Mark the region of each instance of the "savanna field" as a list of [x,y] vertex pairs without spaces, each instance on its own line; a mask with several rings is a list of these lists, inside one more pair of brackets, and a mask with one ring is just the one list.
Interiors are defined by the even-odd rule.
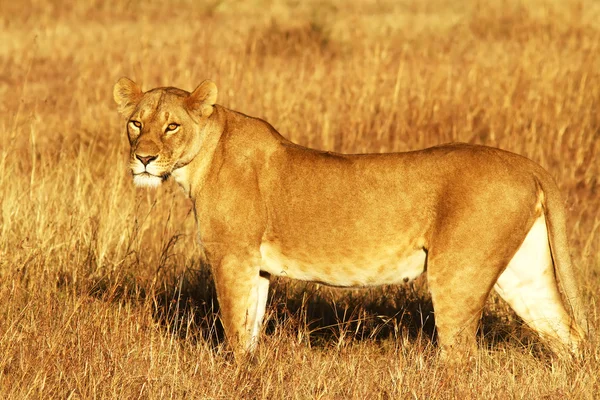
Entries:
[[347,153],[409,151],[452,141],[486,144],[519,153],[541,164],[556,180],[565,200],[571,251],[592,325],[598,328],[600,305],[600,2],[592,0],[390,1],[174,1],[80,2],[31,0],[0,3],[0,398],[123,399],[195,398],[213,399],[595,399],[600,394],[600,344],[594,336],[586,343],[581,360],[557,359],[495,294],[488,300],[478,338],[480,351],[471,365],[448,368],[437,358],[433,311],[424,276],[410,284],[348,291],[277,278],[272,284],[263,336],[254,362],[235,362],[225,346],[210,269],[201,259],[191,202],[173,181],[155,190],[135,188],[127,166],[129,146],[123,121],[112,99],[113,84],[122,76],[133,78],[145,90],[158,86],[175,86],[191,91],[204,79],[213,79],[219,87],[218,104],[268,121],[282,134],[297,143],[320,149]]

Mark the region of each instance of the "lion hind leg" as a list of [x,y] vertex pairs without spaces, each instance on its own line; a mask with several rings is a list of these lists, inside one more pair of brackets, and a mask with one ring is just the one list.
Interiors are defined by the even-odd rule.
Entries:
[[[478,256],[483,257],[483,253],[473,252],[448,251],[438,255],[430,253],[428,263],[428,273],[427,277],[435,314],[435,321],[442,358],[451,362],[466,360],[474,356],[477,350],[477,344],[476,335],[485,302],[496,280],[498,267],[485,270],[480,269],[481,262]],[[461,265],[465,268],[455,268]]]
[[[428,281],[435,313],[435,321],[442,358],[449,361],[459,361],[474,356],[477,350],[476,334],[484,305],[493,284],[493,280],[484,281],[474,290],[465,290],[461,284],[465,279],[475,281],[474,277],[447,276],[442,278],[433,273],[428,272]],[[441,285],[441,279],[445,280],[450,285]]]
[[448,214],[434,235],[427,255],[427,278],[435,312],[435,322],[443,358],[460,360],[477,349],[477,331],[485,303],[497,280],[522,240],[514,235],[522,234],[521,239],[526,236],[526,231],[519,232],[518,228],[527,220],[523,217],[516,220],[500,229],[490,229],[489,226],[497,226],[499,221],[505,217],[506,210],[500,209],[493,213],[488,209],[483,208],[476,212],[465,213],[458,210],[456,215]]
[[551,346],[560,353],[566,346],[576,354],[584,333],[569,315],[562,302],[555,275],[544,216],[540,216],[534,223],[521,246],[497,281],[495,288],[497,292],[529,326],[549,341]]

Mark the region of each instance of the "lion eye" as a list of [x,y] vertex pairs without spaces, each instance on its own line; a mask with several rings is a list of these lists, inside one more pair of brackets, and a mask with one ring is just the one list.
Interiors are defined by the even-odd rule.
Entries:
[[172,132],[176,130],[177,130],[180,125],[175,123],[172,123],[168,125],[165,131],[166,132]]
[[130,123],[131,124],[136,128],[140,129],[142,125],[139,121],[131,120]]

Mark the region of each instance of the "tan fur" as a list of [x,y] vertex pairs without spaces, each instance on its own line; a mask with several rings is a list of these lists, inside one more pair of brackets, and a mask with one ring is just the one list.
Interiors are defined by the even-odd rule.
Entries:
[[[172,175],[194,202],[200,239],[212,267],[225,330],[232,347],[239,351],[251,350],[255,345],[264,313],[269,274],[350,287],[406,282],[426,270],[435,312],[439,341],[445,354],[457,359],[475,347],[476,331],[484,303],[494,285],[523,319],[558,348],[566,346],[576,352],[585,334],[562,304],[555,275],[559,277],[568,308],[584,324],[585,320],[568,251],[563,208],[558,189],[546,171],[524,157],[493,148],[463,144],[450,144],[407,153],[344,155],[305,148],[287,141],[267,122],[215,105],[217,93],[215,84],[206,80],[192,94],[176,88],[159,88],[143,93],[133,81],[123,78],[115,85],[114,98],[128,122],[127,129],[131,145],[131,168],[138,185],[155,185]],[[145,167],[140,160],[151,160]]]

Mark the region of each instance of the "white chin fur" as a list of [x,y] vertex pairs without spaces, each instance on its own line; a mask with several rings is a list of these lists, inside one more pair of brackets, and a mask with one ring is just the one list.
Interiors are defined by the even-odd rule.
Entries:
[[162,182],[164,180],[160,177],[152,175],[145,173],[134,175],[133,180],[135,185],[140,187],[155,188],[159,186]]

